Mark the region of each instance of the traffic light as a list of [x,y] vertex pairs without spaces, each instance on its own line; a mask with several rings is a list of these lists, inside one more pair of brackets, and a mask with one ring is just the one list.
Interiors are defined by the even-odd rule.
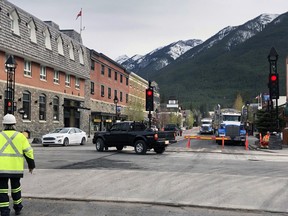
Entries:
[[149,88],[147,89],[146,90],[146,111],[153,111],[154,109],[154,95],[153,88]]
[[5,114],[10,113],[8,114],[13,114],[13,105],[14,107],[12,99],[5,99]]
[[279,99],[279,85],[278,74],[269,74],[269,89],[270,99]]

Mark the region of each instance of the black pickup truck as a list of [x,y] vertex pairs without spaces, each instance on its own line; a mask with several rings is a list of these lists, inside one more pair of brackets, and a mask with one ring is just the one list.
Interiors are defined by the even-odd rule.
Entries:
[[140,122],[130,121],[125,121],[123,122],[119,122],[112,125],[111,128],[104,132],[95,132],[93,139],[93,143],[96,144],[96,150],[102,152],[100,151],[108,150],[109,147],[116,147],[117,150],[121,151],[124,146],[133,146],[137,154],[146,154],[147,150],[153,149],[158,154],[162,154],[167,146],[171,143],[177,142],[175,139],[175,132],[154,131],[146,127],[144,123]]

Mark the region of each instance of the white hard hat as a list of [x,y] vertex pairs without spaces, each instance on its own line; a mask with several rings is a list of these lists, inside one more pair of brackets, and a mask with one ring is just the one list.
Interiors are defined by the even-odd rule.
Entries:
[[6,114],[3,118],[3,122],[1,123],[9,125],[16,124],[16,119],[14,115],[10,114]]

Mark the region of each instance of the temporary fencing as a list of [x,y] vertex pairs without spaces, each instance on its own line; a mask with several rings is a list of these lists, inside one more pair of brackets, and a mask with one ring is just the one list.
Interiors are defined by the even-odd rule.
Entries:
[[[191,144],[190,141],[191,139],[202,140],[221,140],[222,148],[224,148],[225,142],[226,141],[230,140],[232,139],[228,136],[217,137],[215,136],[197,136],[193,135],[195,136],[184,136],[185,139],[188,139],[186,147],[189,148],[190,148]],[[248,150],[248,134],[246,134],[245,149]]]

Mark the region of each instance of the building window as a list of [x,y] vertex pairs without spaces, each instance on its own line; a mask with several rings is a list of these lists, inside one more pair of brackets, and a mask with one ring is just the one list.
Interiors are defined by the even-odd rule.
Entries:
[[104,65],[101,65],[101,74],[104,75],[105,73],[105,69]]
[[37,43],[36,32],[36,26],[33,19],[28,23],[27,28],[28,26],[28,31],[29,37],[31,42],[36,43]]
[[46,80],[46,67],[44,66],[40,66],[40,80]]
[[127,93],[126,95],[126,103],[130,102],[129,101],[129,98]]
[[57,43],[58,53],[59,54],[63,56],[64,56],[63,41],[62,37],[60,35],[57,39]]
[[111,78],[111,72],[112,74],[110,67],[108,70],[108,77]]
[[123,95],[121,91],[120,93],[120,102],[124,101],[123,100]]
[[43,34],[45,38],[45,47],[50,50],[52,50],[51,45],[51,36],[50,32],[48,28],[46,28],[44,32],[43,33]]
[[115,70],[115,79],[117,82],[117,72]]
[[24,75],[26,76],[30,76],[30,78],[32,74],[31,71],[31,62],[27,60],[24,60]]
[[45,122],[46,118],[46,96],[43,94],[39,96],[39,120],[44,120]]
[[108,98],[111,99],[111,88],[108,88]]
[[101,85],[101,97],[104,97],[105,93],[104,95],[105,92],[104,91],[104,85]]
[[23,103],[22,105],[24,112],[23,116],[22,114],[22,119],[27,120],[31,120],[31,96],[30,92],[26,91],[24,91],[23,94]]
[[78,77],[75,77],[75,87],[76,89],[80,89],[80,81]]
[[65,76],[65,86],[70,87],[70,76],[71,75],[67,74]]
[[80,64],[84,65],[84,56],[83,52],[82,47],[80,47],[79,52],[79,60]]
[[94,95],[94,82],[91,82],[91,84],[90,93]]
[[114,98],[117,97],[117,90],[114,90]]
[[124,75],[120,74],[120,83],[123,83],[123,76]]
[[54,83],[59,84],[59,72],[60,71],[54,70],[54,76],[53,81]]
[[19,36],[20,36],[19,23],[20,18],[16,9],[15,10],[11,12],[9,17],[10,19],[10,26],[13,33]]
[[91,60],[91,70],[94,70],[95,68],[95,61],[93,60]]
[[129,83],[128,82],[128,77],[126,77],[126,85],[127,87]]
[[55,96],[53,99],[53,120],[55,121],[59,121],[59,97]]
[[71,41],[70,44],[68,46],[69,52],[69,56],[71,60],[74,60],[74,54],[73,45]]

